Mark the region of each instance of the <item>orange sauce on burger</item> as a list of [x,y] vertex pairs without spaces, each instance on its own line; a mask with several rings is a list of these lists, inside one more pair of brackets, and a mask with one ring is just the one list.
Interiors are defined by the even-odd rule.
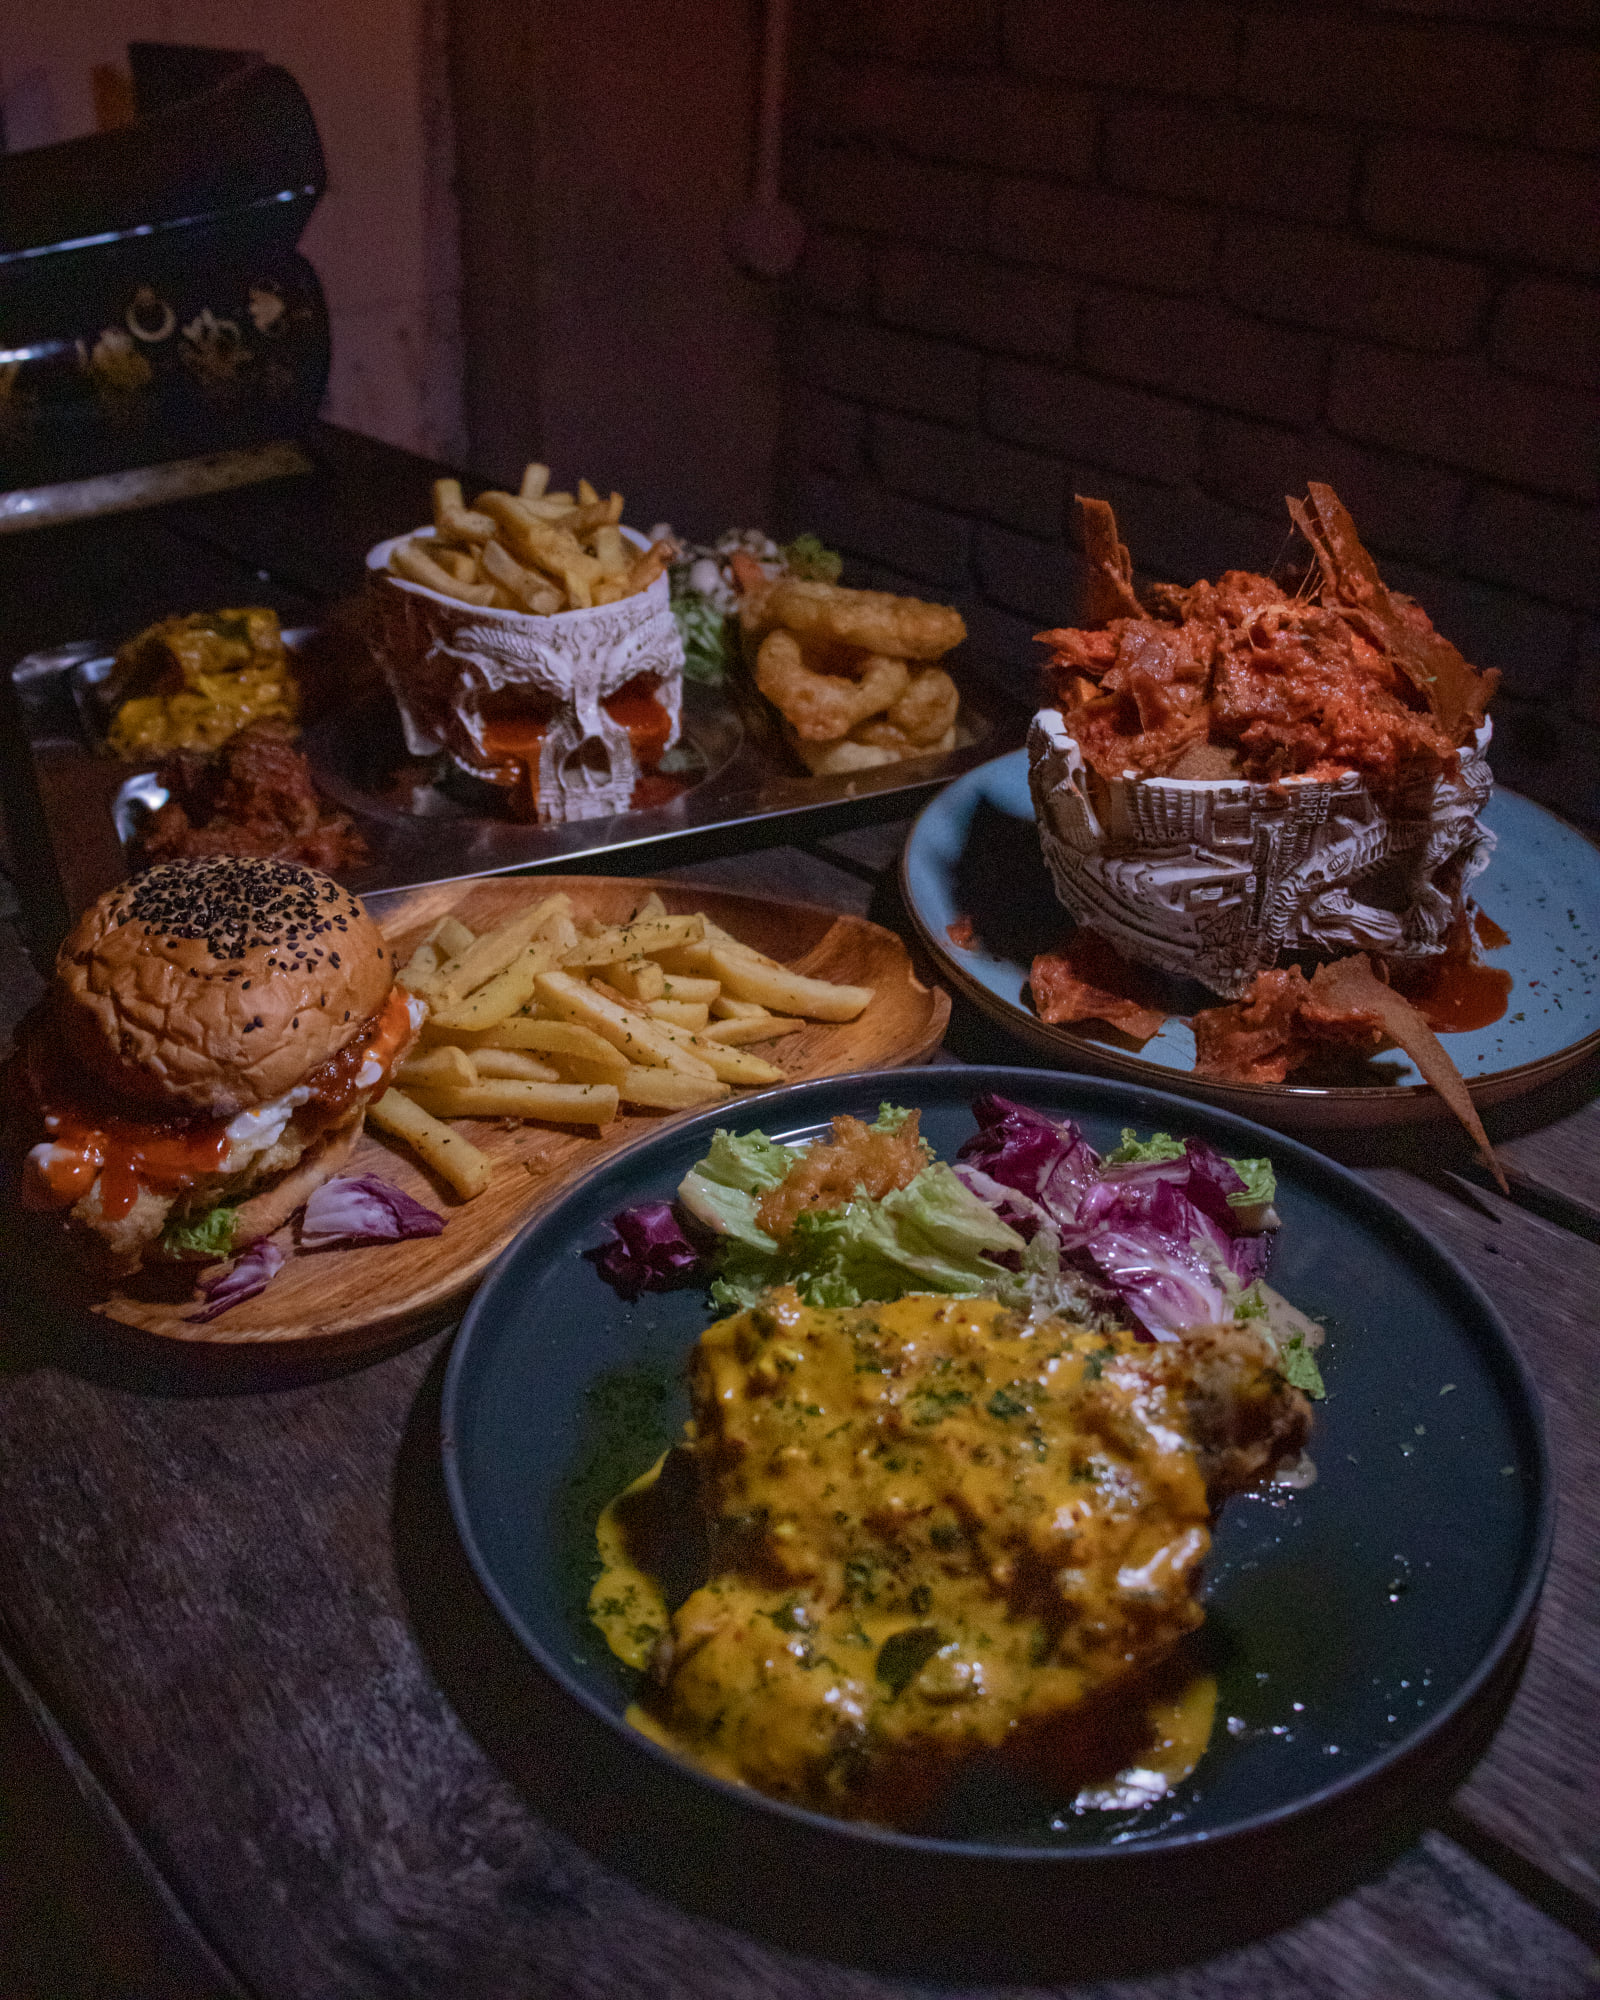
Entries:
[[[24,1040],[24,1076],[47,1135],[48,1154],[29,1153],[23,1187],[23,1205],[35,1209],[68,1208],[88,1193],[99,1176],[101,1211],[109,1222],[130,1212],[141,1187],[164,1196],[178,1196],[207,1175],[224,1171],[229,1149],[228,1119],[200,1118],[137,1119],[84,1106],[66,1088],[52,1039],[36,1027]],[[412,1022],[406,993],[396,986],[368,1028],[305,1080],[308,1097],[297,1113],[318,1129],[336,1123],[361,1089],[378,1095],[400,1048],[409,1040]],[[357,1080],[368,1057],[377,1061],[381,1071],[377,1083],[363,1086]]]

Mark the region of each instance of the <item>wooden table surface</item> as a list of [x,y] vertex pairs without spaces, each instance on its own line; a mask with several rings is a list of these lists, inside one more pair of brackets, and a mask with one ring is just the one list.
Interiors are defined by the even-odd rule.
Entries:
[[[112,1333],[52,1322],[21,1271],[9,1271],[0,1311],[0,2000],[257,1995],[263,2000],[756,2000],[886,2000],[914,1989],[820,1959],[799,1959],[688,1916],[612,1873],[561,1833],[547,1699],[469,1575],[444,1505],[435,1439],[445,1333],[339,1370],[140,1351]],[[1203,1966],[1069,1991],[1117,2000],[1385,2000],[1407,1995],[1559,2000],[1600,1991],[1600,1341],[1600,1118],[1591,1077],[1503,1111],[1494,1131],[1521,1177],[1510,1203],[1474,1184],[1465,1151],[1437,1129],[1341,1143],[1336,1150],[1463,1261],[1505,1315],[1544,1393],[1562,1505],[1555,1554],[1529,1666],[1498,1738],[1435,1829],[1366,1886],[1291,1929]],[[37,645],[128,631],[172,609],[262,600],[301,620],[353,585],[369,544],[426,513],[427,465],[330,430],[316,440],[317,475],[151,513],[0,540],[0,645],[7,663]],[[682,869],[683,878],[822,903],[904,928],[893,869],[905,828],[876,826],[803,847],[756,845]],[[11,905],[0,912],[0,1034],[40,990]],[[948,1050],[955,1059],[1028,1062],[1028,1055],[957,1004]],[[17,874],[29,871],[26,800],[12,818]]]

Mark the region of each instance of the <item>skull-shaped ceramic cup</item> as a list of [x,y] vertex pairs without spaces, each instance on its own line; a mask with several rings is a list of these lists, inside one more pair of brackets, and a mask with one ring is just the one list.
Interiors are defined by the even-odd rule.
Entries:
[[1328,783],[1293,777],[1271,785],[1238,779],[1102,778],[1089,769],[1059,710],[1045,707],[1034,716],[1028,743],[1030,782],[1045,860],[1060,900],[1078,921],[1100,932],[1128,959],[1199,981],[1219,995],[1237,997],[1283,954],[1306,950],[1332,957],[1367,950],[1390,959],[1424,959],[1441,952],[1471,883],[1488,864],[1496,839],[1478,820],[1493,785],[1484,754],[1492,728],[1486,721],[1461,755],[1457,774],[1428,779],[1382,805],[1353,770]]
[[[637,780],[680,738],[683,653],[664,574],[644,590],[609,605],[545,615],[470,605],[396,575],[387,566],[400,541],[432,539],[429,528],[381,543],[367,555],[372,643],[400,711],[408,748],[419,758],[445,750],[462,770],[508,789],[519,816],[550,824],[607,816],[630,809]],[[626,527],[622,534],[637,548],[648,546]]]

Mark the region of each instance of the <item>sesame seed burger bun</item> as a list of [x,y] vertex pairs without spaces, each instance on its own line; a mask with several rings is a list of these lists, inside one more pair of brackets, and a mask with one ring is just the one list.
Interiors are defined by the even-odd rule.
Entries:
[[104,895],[85,913],[62,946],[57,959],[56,1020],[64,1045],[103,1088],[140,1111],[227,1118],[290,1091],[362,1033],[391,992],[394,956],[360,902],[329,877],[299,864],[228,855],[169,861]]

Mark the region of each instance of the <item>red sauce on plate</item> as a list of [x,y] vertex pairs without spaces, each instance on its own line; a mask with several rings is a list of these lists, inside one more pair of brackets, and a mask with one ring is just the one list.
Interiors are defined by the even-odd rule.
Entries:
[[1512,973],[1474,961],[1446,955],[1413,984],[1407,981],[1402,990],[1435,1033],[1465,1032],[1489,1026],[1504,1016],[1513,982]]

